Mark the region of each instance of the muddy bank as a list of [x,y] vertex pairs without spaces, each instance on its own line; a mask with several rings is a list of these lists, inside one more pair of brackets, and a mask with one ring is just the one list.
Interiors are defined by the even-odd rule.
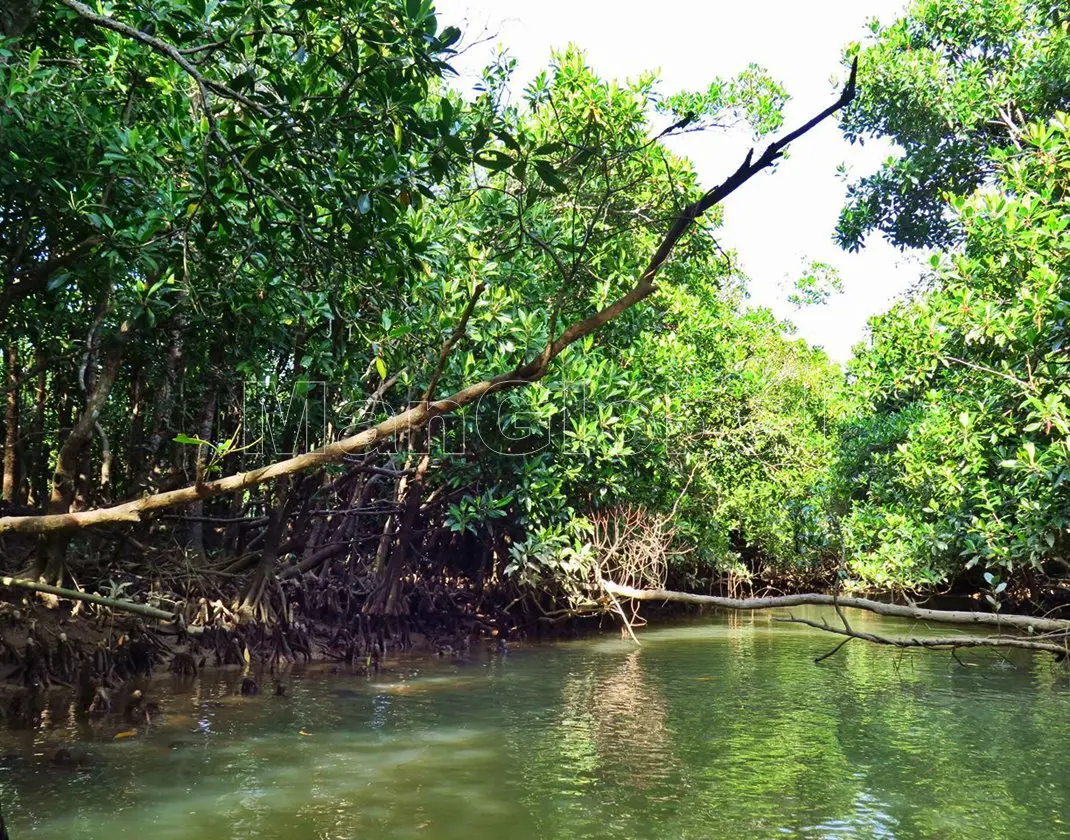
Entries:
[[[58,694],[77,715],[110,714],[127,709],[129,688],[155,678],[191,679],[210,669],[228,668],[247,674],[257,682],[246,693],[272,693],[280,677],[296,666],[334,667],[356,675],[372,675],[389,668],[398,657],[427,656],[451,658],[466,655],[476,644],[506,651],[516,641],[576,636],[600,625],[598,620],[546,622],[525,608],[506,609],[516,592],[468,585],[463,581],[422,578],[405,580],[399,610],[389,615],[369,613],[366,594],[340,569],[314,577],[278,581],[265,595],[272,606],[270,623],[240,614],[240,587],[216,582],[197,591],[191,586],[165,586],[160,578],[84,582],[85,590],[116,593],[124,599],[174,609],[176,621],[166,622],[103,607],[12,588],[0,588],[0,725],[31,726]],[[151,716],[151,709],[132,712]]]
[[92,766],[91,752],[85,745],[151,736],[157,741],[166,733],[178,739],[167,747],[178,751],[188,745],[188,734],[202,734],[196,714],[243,709],[247,712],[265,703],[290,702],[294,682],[329,680],[338,685],[330,690],[341,699],[355,699],[369,692],[403,693],[414,689],[400,678],[422,668],[464,667],[491,657],[505,658],[524,644],[513,646],[482,639],[461,650],[431,652],[417,647],[374,658],[371,666],[323,661],[288,663],[272,668],[262,664],[225,666],[206,663],[195,675],[175,673],[162,669],[94,690],[92,697],[83,693],[80,687],[53,683],[47,688],[25,688],[10,682],[0,686],[0,733],[37,732],[32,754],[0,748],[0,769],[29,761],[63,770],[79,770]]
[[[503,651],[518,641],[567,638],[623,625],[607,611],[576,615],[557,609],[553,594],[522,593],[511,583],[473,583],[461,576],[409,575],[399,581],[395,608],[389,613],[377,611],[374,580],[357,577],[348,563],[328,563],[317,573],[274,576],[263,589],[259,613],[242,610],[244,578],[205,568],[152,576],[127,573],[114,577],[78,581],[83,590],[151,607],[169,621],[7,586],[0,587],[0,724],[27,725],[40,716],[52,692],[68,695],[75,715],[99,714],[126,707],[124,693],[139,682],[163,675],[188,680],[210,669],[233,668],[257,680],[246,692],[274,691],[277,677],[296,665],[335,667],[357,675],[375,675],[400,655],[463,656],[475,645],[488,644]],[[829,591],[828,581],[759,581],[726,579],[699,587],[712,594],[761,596],[806,591]],[[1038,614],[1059,608],[1060,593],[1012,592],[1023,613]],[[700,608],[644,602],[639,624],[700,612]],[[916,599],[936,608],[976,609],[978,594],[959,590],[935,599]]]

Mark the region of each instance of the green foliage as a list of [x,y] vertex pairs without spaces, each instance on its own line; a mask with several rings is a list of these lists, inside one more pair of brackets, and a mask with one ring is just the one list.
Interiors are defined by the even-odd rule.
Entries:
[[825,304],[834,295],[843,292],[843,282],[839,272],[833,265],[817,260],[811,260],[804,268],[803,272],[794,284],[794,290],[786,299],[796,308]]
[[1046,120],[1058,110],[1070,107],[1070,36],[1061,3],[1050,0],[914,0],[903,18],[884,26],[874,21],[869,42],[848,48],[847,56],[859,56],[859,97],[842,113],[841,126],[852,143],[885,136],[901,150],[876,172],[851,184],[836,236],[842,246],[856,250],[870,231],[877,230],[902,247],[948,246],[963,236],[956,217],[946,212],[946,194],[966,195],[994,176],[993,153],[1017,145],[1021,129],[1029,122]]
[[[559,52],[519,97],[509,90],[513,61],[503,53],[486,70],[473,100],[464,100],[441,83],[458,31],[440,27],[429,2],[314,3],[286,0],[258,4],[185,0],[150,10],[129,1],[109,5],[107,23],[52,3],[23,34],[0,42],[1,247],[12,272],[2,297],[4,344],[14,343],[20,370],[41,363],[41,399],[29,378],[17,385],[21,428],[41,428],[22,452],[19,499],[43,507],[70,429],[96,392],[102,407],[85,440],[74,447],[73,496],[90,506],[238,470],[332,440],[408,406],[432,386],[436,398],[482,378],[517,369],[569,323],[587,316],[631,287],[683,206],[702,194],[695,171],[660,142],[667,134],[746,123],[757,138],[780,128],[786,91],[755,65],[698,93],[663,95],[653,73],[624,84],[599,78],[576,47]],[[822,465],[830,459],[825,421],[838,370],[763,311],[745,311],[742,287],[712,236],[720,210],[682,241],[659,275],[660,294],[561,355],[549,377],[526,388],[495,394],[430,430],[430,462],[418,534],[427,562],[470,572],[473,555],[493,558],[482,570],[576,599],[595,562],[590,518],[632,503],[658,518],[675,511],[679,574],[707,575],[713,569],[819,563],[829,537],[815,519]],[[375,455],[387,475],[412,473],[414,434]],[[387,517],[401,485],[382,485]],[[269,497],[237,501],[267,513]],[[223,515],[231,499],[206,503]],[[673,120],[659,135],[650,122]]]
[[1060,572],[1067,547],[1070,462],[1070,384],[1064,360],[1070,309],[1070,217],[1067,200],[1070,183],[1070,119],[1060,114],[1049,123],[1027,126],[1021,136],[1022,150],[995,155],[998,183],[952,203],[965,237],[963,253],[935,258],[929,288],[871,321],[872,345],[861,349],[849,368],[854,378],[855,418],[847,427],[839,470],[847,510],[842,524],[846,551],[858,576],[872,583],[924,584],[955,577],[976,566],[998,577],[985,579],[997,589],[1000,577],[1028,570]]
[[[28,460],[26,479],[47,473],[50,453],[60,448],[59,421],[109,352],[121,354],[119,372],[103,423],[121,457],[114,478],[119,495],[131,495],[161,452],[145,450],[148,436],[198,428],[198,419],[222,392],[239,397],[243,380],[286,392],[301,378],[358,381],[372,352],[363,325],[386,312],[419,267],[411,216],[466,159],[450,100],[435,93],[458,31],[441,30],[429,4],[376,1],[358,4],[202,2],[191,0],[149,12],[137,3],[111,3],[108,16],[178,48],[203,80],[134,37],[97,26],[58,3],[45,5],[30,31],[0,42],[0,181],[4,196],[0,241],[10,272],[0,300],[0,335],[46,365],[45,439]],[[76,358],[88,373],[78,382]],[[153,417],[151,394],[162,396]]]
[[729,80],[716,79],[703,92],[682,92],[657,102],[657,111],[672,115],[681,126],[714,126],[725,127],[742,120],[751,126],[755,136],[759,137],[779,129],[783,122],[782,109],[788,98],[787,91],[767,74],[765,68],[752,64],[737,77]]
[[[512,497],[508,523],[483,522],[493,532],[505,525],[513,535],[507,570],[520,581],[559,585],[590,570],[589,515],[629,504],[642,506],[652,518],[675,508],[682,576],[738,566],[743,554],[757,567],[817,561],[819,537],[805,536],[814,483],[830,457],[824,412],[840,376],[824,355],[784,336],[785,328],[764,311],[743,312],[743,290],[708,232],[696,232],[664,271],[657,297],[568,351],[549,378],[467,414],[466,443],[475,443],[480,477],[471,484],[472,499],[487,486]],[[486,93],[477,106],[493,126],[476,160],[489,188],[450,210],[468,237],[438,248],[441,261],[462,260],[475,241],[497,250],[490,287],[475,307],[466,338],[481,350],[450,362],[444,381],[459,385],[485,373],[515,368],[555,329],[606,304],[635,282],[682,203],[698,196],[697,178],[690,165],[649,140],[648,103],[663,112],[689,107],[710,123],[730,123],[745,114],[758,135],[778,127],[782,90],[753,67],[731,82],[716,82],[699,102],[689,95],[660,99],[650,74],[625,87],[597,77],[577,49],[555,55],[551,68],[532,83],[522,104],[499,109],[511,64],[505,59],[485,80]],[[456,477],[464,465],[453,462],[438,475]],[[747,110],[741,106],[745,96],[761,100]],[[502,421],[488,429],[487,417]]]

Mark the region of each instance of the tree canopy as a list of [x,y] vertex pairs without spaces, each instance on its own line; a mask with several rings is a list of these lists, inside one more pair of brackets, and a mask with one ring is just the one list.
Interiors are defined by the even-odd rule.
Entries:
[[[799,127],[782,124],[787,87],[754,64],[696,91],[666,92],[653,72],[625,83],[601,77],[578,46],[564,48],[521,90],[508,54],[499,54],[472,92],[450,84],[461,32],[440,22],[429,0],[209,2],[87,4],[58,0],[7,9],[0,39],[0,244],[5,264],[0,306],[5,398],[2,539],[13,541],[12,563],[53,584],[136,571],[158,580],[188,564],[242,581],[232,610],[187,598],[189,619],[289,616],[295,586],[328,611],[402,614],[443,580],[499,589],[549,620],[562,606],[589,603],[591,582],[611,573],[622,586],[762,582],[879,589],[932,588],[969,580],[999,605],[1010,582],[1064,574],[1068,463],[1064,348],[1070,39],[1059,5],[1028,0],[922,0],[845,51],[843,93]],[[717,238],[722,199],[774,165],[791,141],[837,112],[848,139],[890,138],[903,153],[852,185],[834,237],[851,249],[877,230],[899,245],[937,248],[924,284],[874,321],[846,371],[746,297],[747,279]],[[757,147],[712,187],[663,142],[676,133],[744,126]],[[788,300],[818,306],[852,278],[811,262]],[[335,590],[305,586],[311,573],[340,582]]]
[[852,181],[835,236],[843,248],[858,249],[869,232],[878,231],[901,247],[947,247],[962,239],[963,230],[947,207],[947,195],[966,195],[996,178],[995,152],[1019,145],[1021,133],[1028,123],[1045,120],[1070,107],[1070,42],[1064,5],[1056,0],[914,0],[902,18],[888,24],[872,21],[870,39],[848,48],[848,54],[859,54],[864,83],[856,100],[840,120],[844,135],[854,143],[879,136],[892,141],[898,150],[877,172]]

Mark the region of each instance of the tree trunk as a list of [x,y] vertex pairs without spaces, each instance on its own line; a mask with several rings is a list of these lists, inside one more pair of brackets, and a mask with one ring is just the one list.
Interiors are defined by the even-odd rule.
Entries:
[[11,340],[6,348],[5,357],[6,390],[5,411],[5,432],[3,456],[3,477],[1,498],[5,501],[13,503],[17,502],[16,496],[18,492],[18,462],[17,449],[19,437],[19,419],[18,354],[15,342]]
[[[191,514],[194,518],[190,529],[188,545],[191,551],[203,559],[205,551],[204,547],[203,530],[204,501],[197,501],[191,508]],[[211,441],[215,419],[218,390],[213,387],[207,395],[198,424],[197,433],[202,440]],[[207,479],[205,473],[207,464],[208,452],[206,446],[200,445],[197,449],[197,455],[195,471],[195,480],[197,485],[201,484]]]
[[[106,355],[103,368],[95,380],[87,399],[87,404],[60,449],[53,475],[48,511],[49,515],[63,515],[68,513],[75,497],[78,469],[99,417],[118,375],[122,358],[125,340],[129,331],[129,323],[124,321],[117,339]],[[39,556],[36,572],[50,582],[61,583],[64,571],[66,550],[69,542],[69,534],[57,531],[45,540],[45,557]]]
[[101,441],[102,452],[101,457],[100,482],[98,498],[105,504],[110,502],[112,494],[112,482],[113,452],[110,440],[102,426],[98,423],[96,429]]
[[[0,34],[10,38],[18,37],[31,29],[37,15],[40,0],[7,0],[0,10]],[[0,829],[2,829],[2,818],[0,818]]]
[[34,413],[29,438],[33,445],[32,453],[29,457],[27,474],[31,483],[32,500],[35,507],[44,507],[48,479],[47,468],[48,447],[44,437],[46,407],[47,403],[47,371],[45,365],[45,355],[39,348],[35,353],[35,362],[39,368],[34,395]]
[[[381,583],[364,608],[365,613],[388,615],[396,615],[399,611],[400,582],[407,563],[412,534],[420,508],[423,495],[424,480],[430,464],[430,455],[428,451],[418,452],[428,446],[427,436],[420,430],[410,436],[419,458],[414,474],[401,480],[398,497],[401,506],[390,559],[381,575]],[[380,564],[383,558],[379,556],[376,561]]]
[[145,415],[144,397],[146,376],[144,367],[138,367],[131,385],[131,419],[129,435],[126,450],[127,455],[126,459],[125,476],[128,481],[133,478],[140,463],[144,445]]
[[138,491],[149,485],[151,475],[156,464],[157,457],[165,436],[171,427],[175,388],[184,353],[184,322],[180,320],[170,332],[170,345],[166,356],[163,380],[155,396],[156,409],[154,413],[152,430],[146,442],[143,451],[138,452],[137,466],[131,465],[131,473],[134,477],[132,490]]
[[276,500],[268,524],[261,556],[253,575],[253,579],[240,607],[240,612],[251,615],[260,610],[261,618],[267,618],[262,601],[268,583],[273,573],[287,519],[290,479],[287,475],[276,481]]

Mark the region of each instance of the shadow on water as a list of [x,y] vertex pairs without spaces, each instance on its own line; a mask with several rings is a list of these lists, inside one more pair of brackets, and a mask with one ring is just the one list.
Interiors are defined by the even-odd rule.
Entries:
[[[852,643],[820,666],[812,661],[837,641],[804,627],[775,625],[769,615],[735,615],[645,631],[641,648],[608,637],[512,653],[474,652],[467,661],[412,661],[390,676],[368,680],[312,670],[292,674],[285,696],[238,697],[238,674],[212,674],[187,684],[154,683],[145,690],[160,707],[150,725],[121,718],[84,721],[59,708],[47,710],[39,727],[0,733],[0,797],[12,840],[24,837],[285,840],[358,837],[491,838],[736,838],[740,837],[1009,838],[1070,836],[1070,753],[1064,747],[1070,724],[1070,690],[1065,670],[1043,658],[976,654],[964,668],[943,654],[907,653]],[[905,627],[875,616],[857,616],[858,627],[888,634]]]

